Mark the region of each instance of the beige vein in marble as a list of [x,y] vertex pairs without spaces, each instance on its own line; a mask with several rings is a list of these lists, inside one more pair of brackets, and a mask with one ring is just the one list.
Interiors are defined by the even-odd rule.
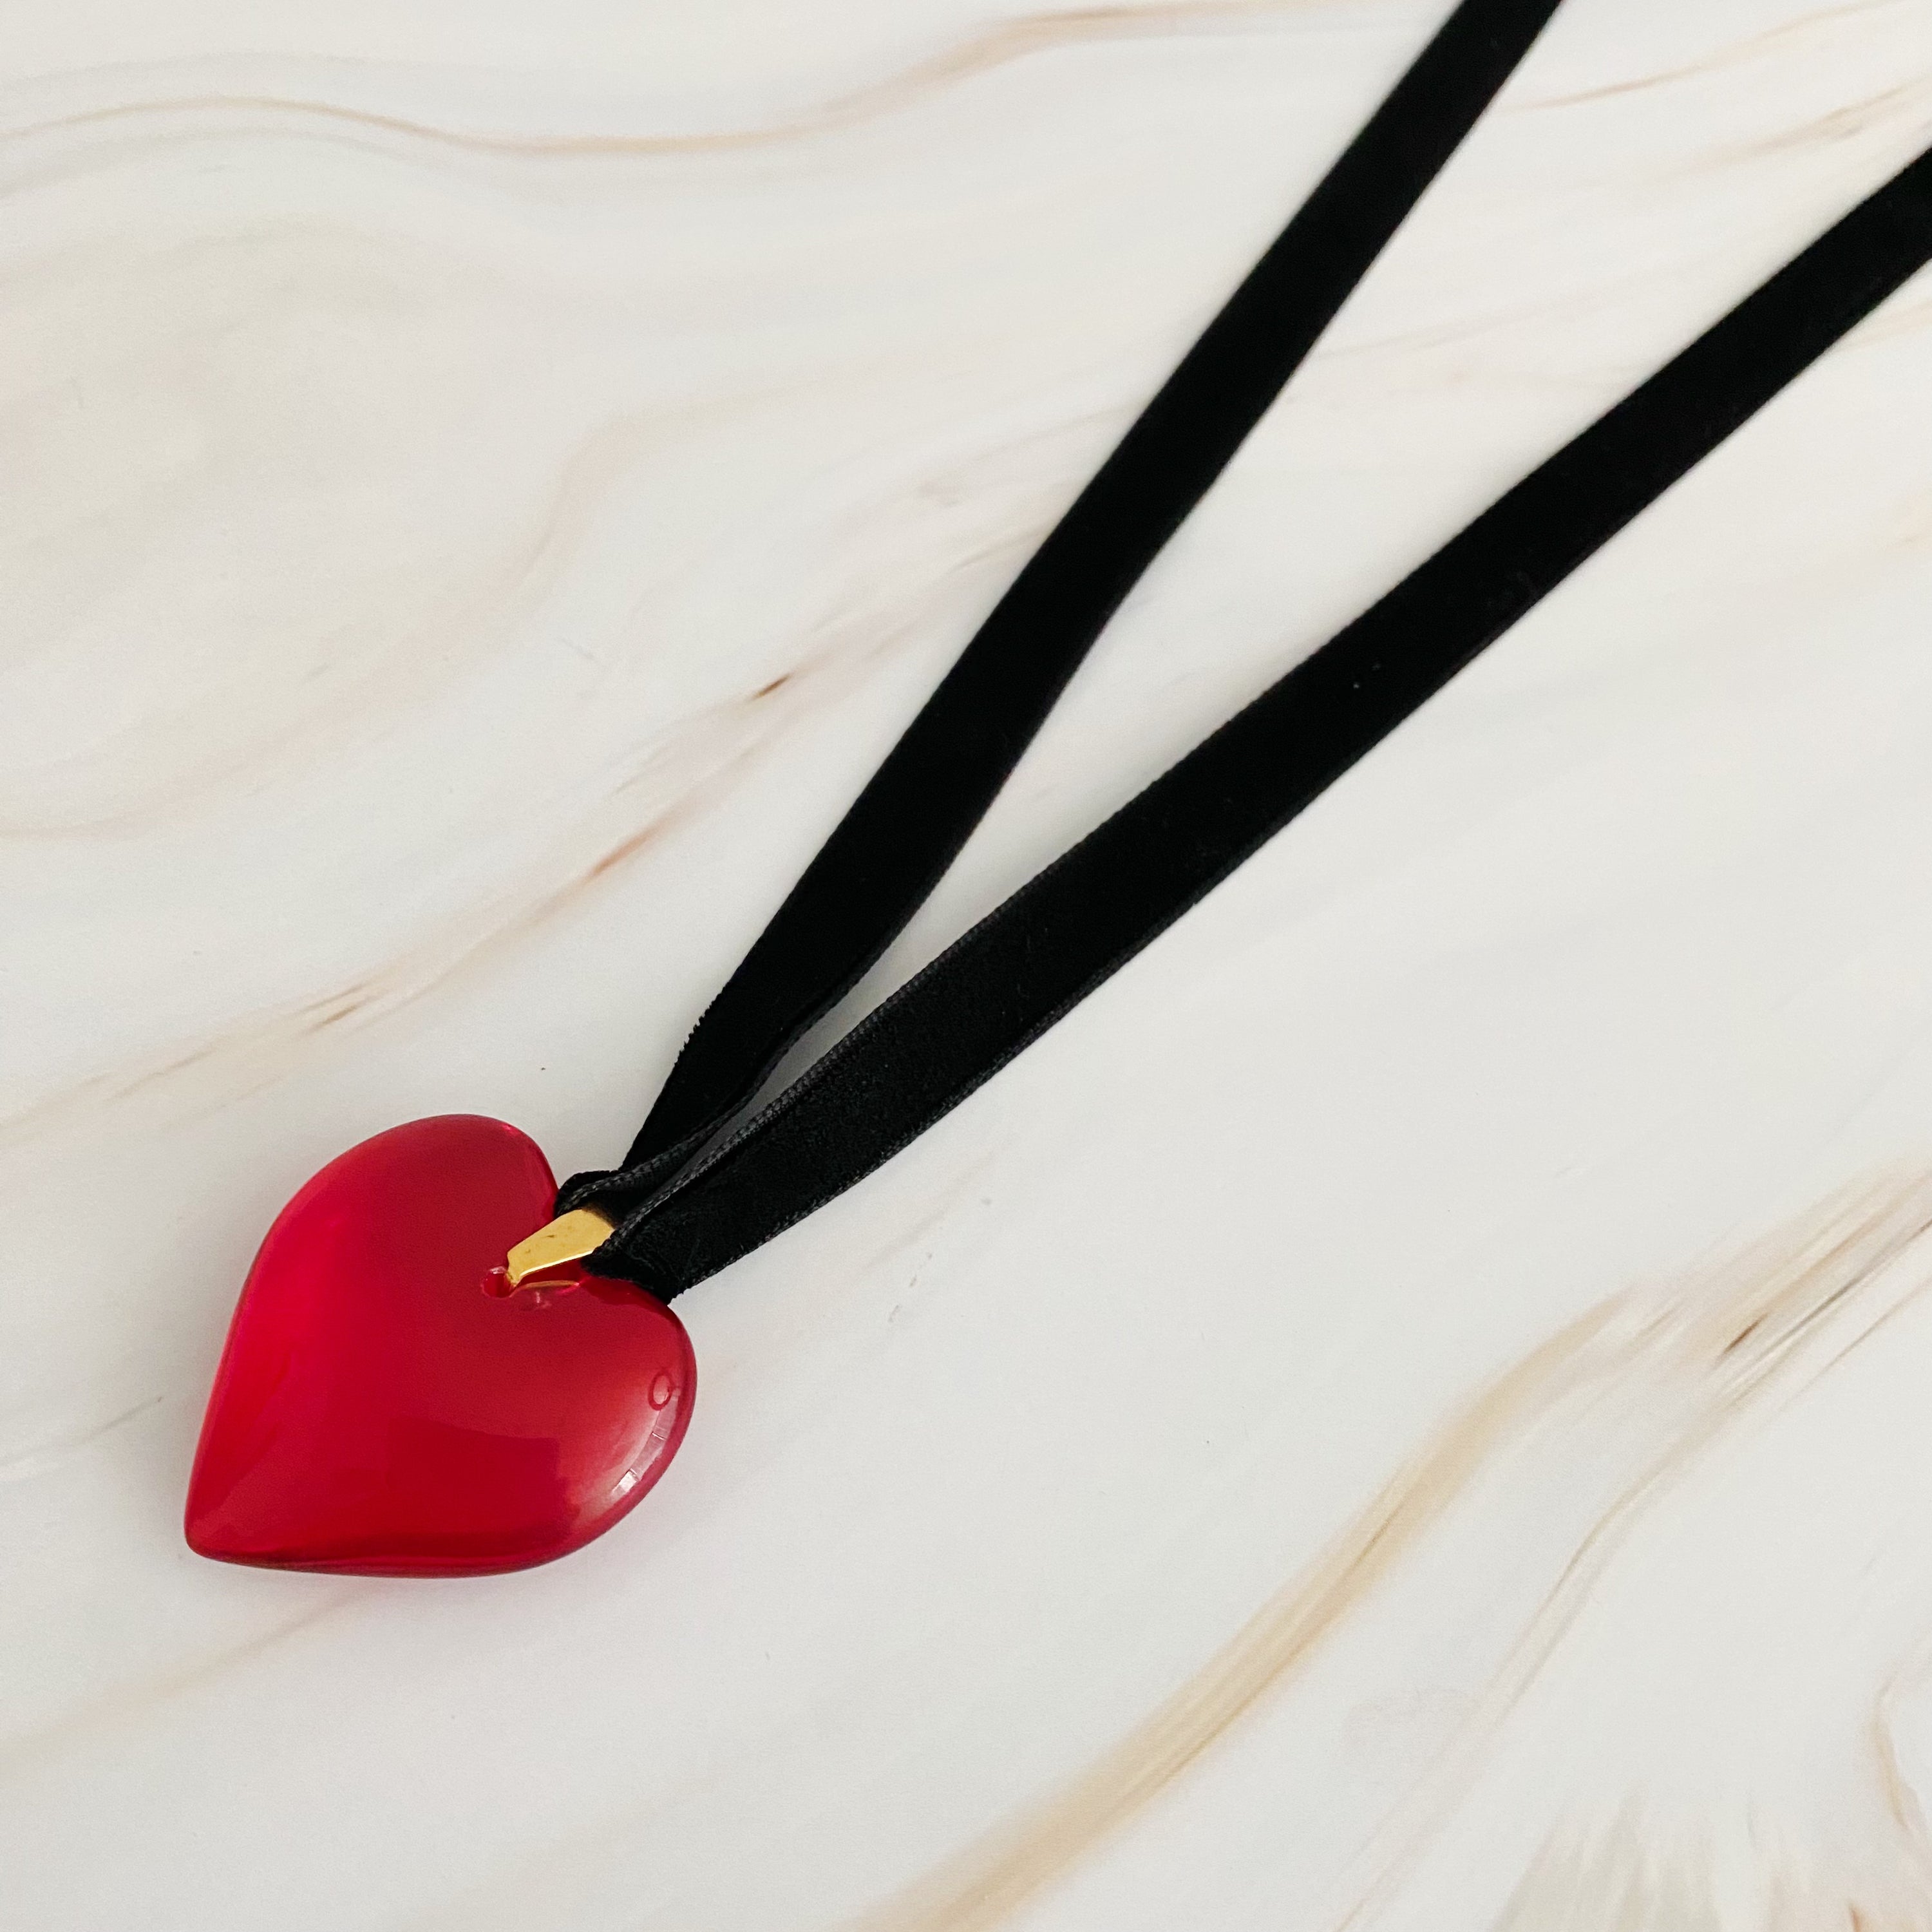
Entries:
[[215,116],[266,113],[337,124],[478,152],[524,156],[655,156],[752,149],[811,138],[912,107],[926,94],[1052,50],[1118,40],[1160,39],[1222,31],[1308,8],[1318,0],[1189,0],[1189,4],[1076,9],[1014,18],[878,81],[826,101],[808,115],[772,126],[672,136],[604,134],[521,137],[468,132],[311,99],[274,95],[212,94],[166,98],[115,105],[0,130],[0,140],[26,140],[106,124],[182,116]]
[[[854,1932],[989,1932],[1078,1864],[1108,1833],[1122,1829],[1306,1664],[1319,1646],[1444,1522],[1493,1462],[1528,1451],[1561,1456],[1564,1434],[1591,1427],[1591,1411],[1614,1403],[1642,1424],[1621,1490],[1584,1534],[1447,1762],[1436,1766],[1365,1863],[1377,1872],[1366,1893],[1333,1922],[1340,1929],[1382,1922],[1378,1906],[1401,1887],[1502,1725],[1576,1621],[1640,1521],[1726,1438],[1796,1399],[1918,1302],[1932,1283],[1932,1174],[1891,1178],[1831,1201],[1730,1263],[1670,1288],[1640,1289],[1596,1308],[1509,1370],[1441,1430],[1345,1534],[1199,1672],[1078,1779],[853,1925]],[[1640,1822],[1623,1813],[1584,1856],[1558,1839],[1540,1853],[1502,1922],[1510,1932],[1562,1924],[1616,1932],[1668,1932],[1707,1922],[1711,1872],[1660,1872]],[[1889,1874],[1839,1874],[1847,1895],[1818,1896],[1816,1874],[1769,1874],[1774,1903],[1766,1932],[1807,1932],[1831,1922],[1910,1932],[1932,1922],[1932,1894],[1913,1900],[1908,1881],[1932,1881],[1932,1851],[1916,1796],[1901,1782],[1882,1714],[1874,1720],[1873,1746],[1898,1834]],[[1909,1659],[1899,1660],[1882,1698],[1893,1696]]]

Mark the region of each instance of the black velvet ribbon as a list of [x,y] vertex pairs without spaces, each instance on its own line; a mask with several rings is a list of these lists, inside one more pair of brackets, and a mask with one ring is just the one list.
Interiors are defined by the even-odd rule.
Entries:
[[592,1204],[622,1218],[589,1265],[670,1298],[730,1264],[864,1177],[958,1103],[1156,936],[1932,256],[1932,152],[1912,164],[1666,367],[1509,492],[1402,583],[956,942],[751,1118],[730,1125],[788,1048],[860,980],[943,874],[1120,599],[1219,472],[1555,10],[1556,0],[1465,0],[1205,333],[1008,592],[842,822],[694,1032],[622,1168],[575,1176],[560,1193],[560,1208]]

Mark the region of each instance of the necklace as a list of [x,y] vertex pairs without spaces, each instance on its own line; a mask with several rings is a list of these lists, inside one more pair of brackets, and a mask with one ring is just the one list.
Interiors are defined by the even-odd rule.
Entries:
[[612,1526],[664,1473],[691,1420],[696,1366],[672,1300],[857,1182],[939,1119],[1166,928],[1932,257],[1932,152],[1912,164],[1662,369],[1504,495],[1396,587],[965,934],[760,1108],[753,1103],[785,1054],[859,982],[943,876],[1124,596],[1217,476],[1532,44],[1558,0],[1464,0],[1193,347],[1022,573],[856,800],[693,1032],[622,1166],[555,1183],[540,1149],[506,1123],[460,1115],[408,1123],[352,1148],[306,1184],[272,1226],[242,1293],[210,1400],[188,1498],[188,1539],[201,1553],[244,1563],[363,1574],[448,1575],[515,1569],[567,1553]]

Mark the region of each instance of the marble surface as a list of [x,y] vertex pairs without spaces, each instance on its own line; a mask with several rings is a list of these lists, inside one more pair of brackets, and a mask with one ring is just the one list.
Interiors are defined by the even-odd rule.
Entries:
[[[566,1171],[618,1152],[686,1029],[895,731],[1150,386],[1446,10],[1440,0],[1191,0],[1025,10],[992,0],[706,1],[14,3],[0,44],[0,368],[6,683],[0,797],[7,1255],[0,1316],[0,1921],[23,1932],[1795,1932],[1932,1927],[1932,281],[1920,278],[1150,952],[890,1167],[683,1303],[702,1366],[693,1434],[646,1507],[580,1556],[522,1576],[430,1585],[252,1574],[191,1558],[178,1517],[202,1402],[237,1283],[275,1208],[324,1159],[393,1120],[464,1109],[518,1120]],[[1207,505],[1125,610],[955,873],[853,1006],[895,983],[1932,138],[1932,0],[1574,0]]]

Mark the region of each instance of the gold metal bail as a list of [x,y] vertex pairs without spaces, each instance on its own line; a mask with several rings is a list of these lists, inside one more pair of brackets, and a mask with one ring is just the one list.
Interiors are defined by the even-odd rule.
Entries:
[[614,1231],[615,1222],[595,1208],[578,1208],[554,1220],[511,1248],[506,1258],[506,1276],[512,1288],[583,1258],[604,1244]]

